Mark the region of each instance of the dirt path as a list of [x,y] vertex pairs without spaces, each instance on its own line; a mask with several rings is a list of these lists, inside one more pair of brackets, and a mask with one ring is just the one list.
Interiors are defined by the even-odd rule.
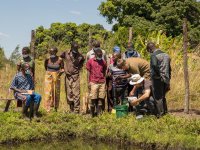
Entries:
[[184,110],[182,109],[176,109],[174,110],[169,110],[169,113],[175,116],[182,117],[189,119],[200,119],[200,110],[195,109],[191,109],[189,113],[189,114],[184,113]]

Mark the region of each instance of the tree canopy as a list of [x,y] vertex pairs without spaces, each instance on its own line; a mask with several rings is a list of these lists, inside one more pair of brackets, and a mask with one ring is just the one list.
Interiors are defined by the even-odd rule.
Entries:
[[109,23],[113,23],[114,20],[117,23],[114,25],[114,29],[117,30],[119,26],[133,27],[135,32],[139,32],[141,34],[146,34],[146,32],[154,30],[163,30],[167,36],[172,36],[174,37],[180,35],[182,32],[182,21],[184,17],[188,20],[189,24],[191,44],[197,44],[200,40],[200,2],[193,0],[107,0],[104,2],[102,2],[98,9],[99,9],[101,15],[105,17]]
[[88,51],[89,41],[89,30],[91,33],[91,39],[93,39],[101,41],[101,44],[104,45],[107,39],[111,33],[109,31],[105,30],[103,26],[99,24],[93,25],[92,25],[85,23],[78,25],[74,23],[68,22],[70,23],[62,23],[56,22],[58,23],[52,23],[49,29],[45,29],[42,25],[36,29],[36,44],[35,42],[36,50],[36,55],[39,56],[45,56],[43,55],[47,53],[48,48],[52,46],[57,46],[60,50],[64,50],[69,49],[70,44],[72,41],[76,41],[80,44],[81,50],[84,54]]

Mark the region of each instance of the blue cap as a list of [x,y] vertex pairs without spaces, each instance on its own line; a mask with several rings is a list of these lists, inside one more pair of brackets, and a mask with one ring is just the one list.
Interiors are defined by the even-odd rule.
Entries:
[[113,53],[120,53],[121,52],[120,47],[116,46],[113,48]]

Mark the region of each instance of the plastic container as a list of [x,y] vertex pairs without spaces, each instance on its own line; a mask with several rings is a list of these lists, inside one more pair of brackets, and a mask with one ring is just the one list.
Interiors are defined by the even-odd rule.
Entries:
[[126,105],[117,105],[116,107],[115,105],[116,113],[116,117],[119,118],[124,117],[128,115],[128,106]]

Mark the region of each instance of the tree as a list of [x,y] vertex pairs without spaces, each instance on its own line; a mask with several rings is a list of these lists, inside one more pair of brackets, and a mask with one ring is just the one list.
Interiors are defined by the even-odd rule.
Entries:
[[68,22],[70,23],[62,23],[56,22],[58,23],[52,23],[50,28],[46,29],[42,26],[38,27],[36,30],[35,48],[36,53],[36,57],[40,57],[40,56],[44,57],[47,52],[48,48],[52,46],[57,46],[61,51],[65,50],[69,48],[72,41],[77,41],[80,45],[81,49],[80,50],[84,53],[88,52],[88,47],[89,29],[91,33],[91,39],[99,40],[104,45],[108,38],[111,33],[105,30],[103,26],[99,24],[93,25],[85,23],[78,25],[74,23]]
[[[193,29],[198,28],[192,32],[194,33],[189,35],[192,35],[198,36],[194,32],[197,31],[200,23],[200,2],[193,0],[108,0],[100,4],[99,8],[100,14],[106,18],[109,23],[116,21],[119,26],[133,27],[134,32],[138,32],[144,35],[148,32],[154,30],[158,30],[156,31],[162,30],[166,32],[167,36],[172,36],[174,37],[182,34],[182,18],[187,18],[189,24],[189,28]],[[199,37],[198,42],[200,42],[200,38]],[[192,36],[191,39],[195,39]],[[116,26],[115,24],[115,29],[117,29]],[[196,41],[193,43],[198,43]]]
[[13,52],[12,52],[10,57],[9,60],[15,64],[17,64],[21,58],[21,53],[20,55],[19,48],[20,48],[18,44]]

